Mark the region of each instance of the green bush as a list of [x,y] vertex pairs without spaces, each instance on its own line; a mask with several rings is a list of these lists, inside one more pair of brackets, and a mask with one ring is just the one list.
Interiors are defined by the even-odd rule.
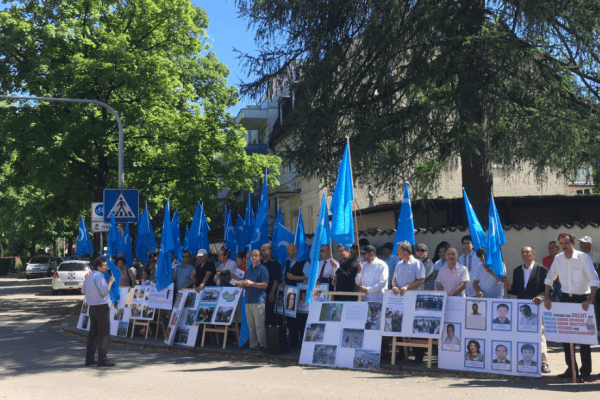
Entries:
[[11,273],[15,271],[15,263],[16,259],[14,258],[1,258],[0,261],[0,275],[5,275]]

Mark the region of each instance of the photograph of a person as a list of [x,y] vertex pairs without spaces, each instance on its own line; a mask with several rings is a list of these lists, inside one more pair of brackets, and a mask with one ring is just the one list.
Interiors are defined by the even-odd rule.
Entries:
[[306,332],[305,336],[304,341],[309,342],[323,342],[324,338],[325,328],[326,324],[316,323],[307,324]]
[[347,348],[362,349],[363,345],[364,334],[364,330],[360,329],[356,329],[344,328],[342,333],[340,345],[341,348]]
[[88,303],[85,301],[83,301],[81,310],[81,314],[87,314],[88,312]]
[[443,305],[444,295],[430,295],[418,294],[416,297],[415,306],[415,310],[439,311],[443,311]]
[[117,336],[126,337],[127,335],[129,321],[120,321],[118,325]]
[[441,317],[415,317],[413,320],[413,333],[418,333],[423,334],[423,333],[432,335],[439,334],[439,330],[441,322]]
[[382,302],[368,302],[368,311],[367,320],[365,324],[365,330],[381,330],[381,318]]
[[180,291],[180,292],[177,293],[175,301],[173,308],[175,309],[179,308],[181,303],[182,299],[184,293]]
[[176,332],[175,333],[175,337],[174,342],[176,343],[183,344],[187,344],[188,339],[189,335],[189,329],[187,328],[177,328]]
[[478,368],[482,369],[485,368],[484,359],[484,354],[483,352],[484,348],[485,340],[481,339],[474,339],[469,338],[465,339],[465,348],[465,361],[464,366],[471,368]]
[[380,353],[376,351],[370,350],[356,350],[353,363],[353,368],[358,369],[371,370],[375,370],[379,369],[380,363]]
[[123,317],[124,313],[124,309],[116,309],[115,312],[114,316],[114,320],[117,320],[121,321]]
[[195,324],[195,315],[196,311],[194,310],[187,310],[186,314],[185,325],[190,326],[196,325]]
[[307,296],[306,289],[300,289],[299,294],[298,304],[297,308],[297,312],[302,313],[308,313],[309,311],[309,305],[307,301],[306,296]]
[[517,326],[517,331],[524,332],[539,332],[538,315],[538,309],[540,308],[532,303],[518,303],[519,314]]
[[277,300],[275,303],[275,313],[278,314],[282,315],[284,311],[284,306],[283,302],[284,298],[284,294],[282,290],[278,287],[277,294]]
[[444,329],[442,333],[442,350],[449,351],[460,352],[460,345],[461,325],[457,323],[444,323]]
[[211,322],[212,318],[215,308],[214,306],[200,306],[197,311],[195,322],[198,323],[206,324]]
[[214,322],[216,323],[220,323],[229,324],[231,321],[235,311],[235,308],[230,306],[219,306],[217,310],[217,311]]
[[296,295],[294,292],[290,291],[287,293],[286,300],[286,309],[292,311],[292,310],[295,311],[297,305],[296,302]]
[[466,303],[466,314],[465,329],[486,330],[486,311],[487,301],[467,300]]
[[337,345],[315,345],[313,353],[313,364],[332,366],[334,366],[336,357]]
[[328,321],[337,322],[341,321],[343,307],[343,303],[335,302],[329,303],[323,303],[321,309],[319,321]]
[[511,371],[511,354],[512,343],[509,341],[492,341],[492,350],[494,353],[491,368],[495,370]]
[[141,316],[142,308],[142,304],[132,304],[131,315],[134,320],[136,316],[137,317],[139,318]]
[[170,325],[171,326],[176,327],[177,325],[179,316],[179,312],[177,311],[173,311],[171,316]]
[[215,303],[217,302],[222,288],[220,287],[206,287],[208,288],[204,288],[201,294],[201,302],[204,303]]
[[193,307],[195,306],[196,298],[196,292],[194,291],[189,291],[191,292],[187,292],[187,295],[184,307],[189,307],[187,308]]
[[538,373],[538,344],[534,343],[525,343],[517,342],[518,350],[517,356],[518,358],[517,367],[517,372],[529,373],[536,374]]
[[512,329],[510,306],[508,303],[500,302],[492,302],[492,324],[491,329],[496,330],[511,331]]
[[403,314],[397,310],[393,310],[389,308],[386,308],[384,332],[398,332],[398,333],[402,332],[402,326]]

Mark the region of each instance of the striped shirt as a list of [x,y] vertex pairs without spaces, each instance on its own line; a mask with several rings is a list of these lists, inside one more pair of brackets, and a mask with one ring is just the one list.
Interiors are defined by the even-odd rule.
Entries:
[[82,290],[85,295],[85,300],[88,305],[92,306],[96,305],[109,304],[109,298],[108,294],[109,290],[108,284],[103,274],[96,270],[89,275],[85,278],[83,285]]

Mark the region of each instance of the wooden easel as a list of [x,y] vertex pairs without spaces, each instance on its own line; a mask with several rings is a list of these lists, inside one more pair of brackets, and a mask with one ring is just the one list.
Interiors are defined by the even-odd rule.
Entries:
[[141,320],[133,319],[133,322],[131,334],[131,338],[133,338],[136,326],[142,326],[146,328],[145,338],[146,340],[148,339],[148,335],[151,330],[151,326],[152,320]]
[[[235,332],[239,344],[240,335],[240,331],[238,321],[234,320],[231,325],[205,325],[203,331],[201,343],[201,347],[204,347],[206,333],[209,332],[220,334],[218,333],[224,334],[223,343],[223,349],[226,349],[228,332],[230,331]],[[217,345],[218,343],[218,334],[217,336]]]
[[158,340],[158,335],[161,328],[162,330],[163,336],[165,335],[166,331],[164,324],[164,322],[161,318],[161,309],[158,309],[158,313],[157,320],[155,321],[150,321],[151,324],[155,324],[156,326],[156,331],[155,340]]
[[358,301],[362,301],[365,295],[365,293],[359,292],[346,292],[326,291],[322,291],[319,293],[328,295],[329,301],[334,301],[332,297],[337,295],[344,296],[356,296],[358,297]]
[[434,344],[438,344],[438,339],[431,339],[433,338],[423,339],[407,338],[403,337],[398,340],[399,338],[394,336],[392,342],[392,347],[391,364],[395,366],[396,359],[396,355],[397,347],[403,347],[405,359],[409,358],[408,357],[408,347],[414,347],[427,348],[428,353],[427,366],[428,369],[431,369],[432,365],[432,349]]

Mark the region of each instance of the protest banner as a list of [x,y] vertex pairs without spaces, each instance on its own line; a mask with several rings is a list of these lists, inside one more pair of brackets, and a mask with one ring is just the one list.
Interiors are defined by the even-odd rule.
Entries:
[[552,303],[551,310],[547,310],[542,304],[541,308],[543,317],[546,339],[549,341],[556,342],[580,344],[597,345],[598,341],[594,309],[594,305],[590,305],[587,311],[582,310],[581,304],[573,303]]
[[79,329],[88,330],[89,332],[89,308],[88,303],[87,303],[84,298],[82,305],[82,306],[79,317],[77,327]]
[[[297,299],[298,299],[297,313],[308,314],[309,310],[309,304],[306,299],[307,297],[307,285],[303,284],[296,285],[299,291]],[[321,293],[330,290],[327,284],[323,284],[321,285],[316,285],[314,289],[312,300],[314,302],[319,302],[328,301],[328,295]]]
[[233,321],[242,293],[242,289],[235,287],[205,287],[200,294],[194,322],[199,324],[230,325]]
[[447,294],[442,292],[420,291],[406,291],[403,296],[395,295],[391,290],[387,290],[384,294],[383,309],[383,318],[385,322],[381,327],[381,332],[382,336],[389,336],[439,339],[441,334],[441,328],[444,322],[444,308]]
[[153,320],[154,316],[155,310],[154,308],[148,306],[148,301],[150,297],[151,287],[150,285],[142,286],[139,285],[134,287],[133,296],[131,303],[131,314],[130,319],[137,320]]
[[156,288],[156,284],[150,284],[150,290],[149,295],[147,301],[147,305],[149,308],[156,309],[171,310],[173,305],[174,287],[173,283],[168,286],[159,292]]
[[131,288],[127,287],[125,288],[120,288],[120,298],[115,304],[111,304],[110,313],[110,335],[117,336],[126,337],[127,335],[131,313],[131,308],[126,307],[127,296]]
[[177,322],[173,326],[173,314],[167,330],[168,334],[164,336],[170,338],[172,344],[194,347],[197,339],[199,328],[199,324],[195,322],[196,309],[200,301],[200,295],[194,290],[183,290],[179,306],[179,317],[176,317]]

